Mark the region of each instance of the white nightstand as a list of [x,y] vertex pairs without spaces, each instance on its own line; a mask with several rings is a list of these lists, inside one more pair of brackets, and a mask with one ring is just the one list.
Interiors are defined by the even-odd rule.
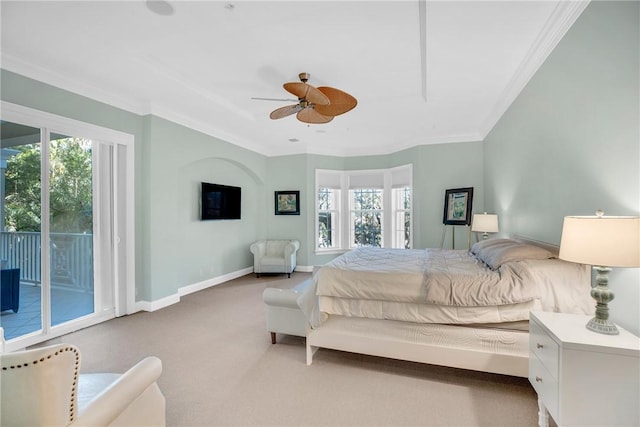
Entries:
[[547,427],[549,413],[559,426],[640,426],[640,338],[619,327],[620,335],[613,336],[600,334],[587,330],[585,325],[592,316],[542,312],[530,312],[530,341],[529,380],[538,394],[540,427]]

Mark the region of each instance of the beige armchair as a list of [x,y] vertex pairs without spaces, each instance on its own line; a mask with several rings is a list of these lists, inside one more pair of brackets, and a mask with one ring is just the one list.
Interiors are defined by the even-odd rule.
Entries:
[[80,374],[80,353],[74,345],[60,344],[52,346],[0,355],[0,384],[1,402],[0,423],[3,427],[18,426],[165,426],[165,400],[156,382],[162,371],[161,361],[155,357],[147,357],[123,374]]
[[253,254],[254,258],[254,272],[258,278],[263,273],[287,273],[289,278],[296,266],[296,254],[300,246],[299,240],[261,240],[254,243],[250,246],[250,250]]

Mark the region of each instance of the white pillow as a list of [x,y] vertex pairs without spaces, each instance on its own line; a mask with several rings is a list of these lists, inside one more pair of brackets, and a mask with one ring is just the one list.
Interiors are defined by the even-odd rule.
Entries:
[[526,260],[540,260],[554,258],[553,253],[541,247],[530,244],[517,242],[508,240],[509,241],[499,242],[494,244],[481,247],[478,253],[476,253],[476,257],[483,262],[493,270],[499,269],[501,265],[510,262],[514,262]]
[[512,243],[516,244],[517,242],[513,240],[505,238],[493,238],[489,239],[482,240],[472,245],[471,250],[472,254],[476,255],[484,249],[491,246],[507,243]]

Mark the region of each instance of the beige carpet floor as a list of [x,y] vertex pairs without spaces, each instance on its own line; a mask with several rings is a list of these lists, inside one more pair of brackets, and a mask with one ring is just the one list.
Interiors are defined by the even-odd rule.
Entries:
[[272,345],[265,327],[262,293],[265,287],[289,287],[309,277],[309,273],[294,273],[290,280],[283,275],[256,278],[250,275],[183,297],[179,303],[155,312],[142,312],[116,319],[50,341],[71,343],[81,348],[83,372],[122,372],[148,354],[162,358],[164,370],[159,382],[167,403],[167,425],[172,426],[526,426],[537,425],[537,406],[535,393],[526,379],[380,358],[322,349],[317,352],[312,366],[306,366],[304,338],[278,335],[278,344]]

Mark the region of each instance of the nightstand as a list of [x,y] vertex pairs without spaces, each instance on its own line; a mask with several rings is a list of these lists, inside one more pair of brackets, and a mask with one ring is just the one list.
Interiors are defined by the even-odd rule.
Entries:
[[585,325],[592,316],[542,312],[531,312],[529,328],[530,335],[529,380],[538,395],[539,413],[539,427],[548,427],[549,413],[558,426],[640,426],[640,339],[622,328],[619,335],[603,335],[587,330]]

